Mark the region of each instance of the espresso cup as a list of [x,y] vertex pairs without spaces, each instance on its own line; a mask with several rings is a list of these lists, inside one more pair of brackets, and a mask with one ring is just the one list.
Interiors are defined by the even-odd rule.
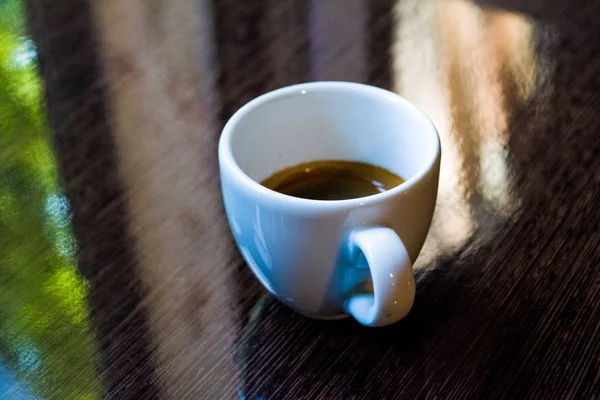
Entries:
[[[219,158],[222,193],[230,227],[243,258],[264,287],[289,307],[306,316],[322,319],[334,319],[351,315],[365,326],[382,326],[396,322],[408,314],[415,299],[415,283],[412,266],[422,247],[432,219],[437,193],[441,152],[438,134],[430,119],[418,108],[397,94],[367,85],[343,82],[315,82],[285,87],[260,96],[239,109],[225,125],[219,143]],[[343,200],[312,200],[284,195],[263,186],[259,183],[276,172],[301,163],[320,160],[358,161],[382,167],[404,178],[405,182],[387,191],[370,196]]]

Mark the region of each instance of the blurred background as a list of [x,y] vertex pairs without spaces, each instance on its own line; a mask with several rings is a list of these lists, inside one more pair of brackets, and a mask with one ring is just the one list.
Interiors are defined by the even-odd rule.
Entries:
[[[148,1],[0,0],[0,399],[190,398],[205,399],[356,398],[420,398],[426,380],[431,395],[444,398],[541,397],[573,389],[579,399],[598,394],[598,328],[581,322],[600,315],[594,283],[598,283],[598,213],[594,205],[598,193],[599,7],[594,1],[430,0],[216,0]],[[416,265],[419,291],[412,317],[393,328],[369,334],[348,323],[324,325],[298,317],[266,295],[240,259],[229,233],[220,198],[216,146],[223,122],[245,102],[271,89],[316,79],[356,81],[394,90],[425,110],[439,130],[443,152],[437,208],[427,241]],[[549,325],[566,332],[541,339],[540,329]],[[545,350],[586,342],[567,354]],[[413,349],[398,344],[404,336],[418,343]],[[546,386],[553,376],[565,385]],[[301,395],[286,388],[304,388]]]
[[39,74],[37,49],[28,32],[24,4],[18,0],[0,1],[0,300],[0,397],[7,399],[67,398],[90,399],[101,398],[95,358],[96,351],[94,334],[88,327],[90,317],[86,299],[88,284],[80,275],[76,263],[76,242],[71,231],[69,202],[61,186],[57,161],[44,105],[43,85]]

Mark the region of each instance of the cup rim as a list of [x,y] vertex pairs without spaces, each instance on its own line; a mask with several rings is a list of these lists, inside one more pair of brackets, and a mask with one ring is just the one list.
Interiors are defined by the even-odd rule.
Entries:
[[[284,200],[286,203],[298,206],[361,206],[366,202],[385,200],[407,191],[424,178],[433,167],[440,156],[441,149],[439,135],[435,126],[427,114],[418,107],[403,97],[393,92],[373,86],[359,83],[339,81],[320,81],[296,84],[277,89],[258,96],[241,107],[232,115],[223,128],[219,141],[218,156],[221,169],[227,168],[235,178],[260,195],[274,199]],[[429,159],[424,161],[421,167],[409,178],[399,185],[387,191],[367,196],[341,200],[322,200],[308,199],[287,195],[265,187],[245,173],[238,164],[231,150],[233,137],[233,133],[242,119],[250,112],[267,104],[294,96],[306,94],[309,90],[312,92],[351,91],[380,96],[400,107],[408,109],[427,121],[431,128],[425,134],[432,136],[433,151]]]

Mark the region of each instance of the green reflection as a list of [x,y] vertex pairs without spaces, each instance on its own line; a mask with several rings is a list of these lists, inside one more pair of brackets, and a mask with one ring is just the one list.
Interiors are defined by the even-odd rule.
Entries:
[[89,327],[89,317],[86,301],[87,285],[78,273],[74,262],[75,244],[70,231],[68,200],[62,195],[58,181],[57,170],[42,106],[42,88],[37,72],[35,47],[25,34],[23,7],[19,0],[0,0],[0,360],[14,378],[16,390],[3,393],[9,397],[25,389],[38,399],[95,399],[100,397],[100,387],[95,360],[96,351],[94,337]]

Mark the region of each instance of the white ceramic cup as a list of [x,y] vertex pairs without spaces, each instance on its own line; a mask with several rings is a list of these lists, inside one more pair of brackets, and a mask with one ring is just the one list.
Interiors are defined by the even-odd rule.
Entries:
[[[256,98],[237,111],[224,127],[219,144],[219,158],[222,190],[227,216],[236,242],[245,260],[261,283],[282,302],[306,316],[323,319],[331,319],[351,315],[365,326],[381,326],[391,324],[406,316],[414,303],[415,287],[412,265],[421,249],[430,225],[436,200],[441,154],[439,138],[433,124],[421,110],[397,94],[366,85],[343,82],[316,82],[297,85],[279,89]],[[385,168],[403,177],[406,181],[395,188],[376,195],[337,201],[310,200],[284,195],[262,186],[260,182],[276,172],[299,163],[318,160],[345,160],[365,162]]]

